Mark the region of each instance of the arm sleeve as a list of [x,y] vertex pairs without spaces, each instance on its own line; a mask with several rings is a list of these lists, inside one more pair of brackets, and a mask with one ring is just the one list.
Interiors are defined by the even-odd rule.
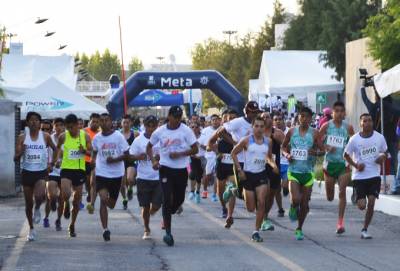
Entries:
[[187,128],[186,131],[187,137],[185,137],[186,140],[189,145],[191,146],[197,142],[194,132],[189,128]]
[[139,152],[138,148],[137,144],[138,146],[138,141],[134,141],[131,145],[129,149],[129,153],[133,155],[137,155]]
[[351,156],[352,156],[353,152],[353,140],[354,142],[353,138],[350,138],[350,139],[348,143],[345,148],[344,152]]
[[120,147],[123,152],[124,152],[129,150],[129,146],[128,142],[127,142],[122,134],[120,134]]
[[158,128],[151,136],[149,141],[153,146],[157,144],[157,142],[158,144],[160,139],[159,138],[160,131]]
[[384,137],[382,135],[381,137],[381,141],[380,152],[386,152],[388,149],[386,141]]
[[96,135],[93,139],[92,144],[92,149],[97,152],[98,150],[97,144],[98,142],[98,138]]

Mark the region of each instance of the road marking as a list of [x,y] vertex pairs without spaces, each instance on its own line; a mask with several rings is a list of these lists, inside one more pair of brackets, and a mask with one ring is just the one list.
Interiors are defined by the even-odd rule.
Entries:
[[27,221],[26,219],[19,233],[18,238],[15,243],[14,247],[11,252],[9,257],[5,260],[4,266],[2,268],[3,271],[15,271],[19,259],[22,253],[24,247],[27,241],[26,242],[26,237],[23,235],[29,230],[29,226]]
[[[287,258],[276,252],[252,241],[245,235],[235,229],[232,228],[228,231],[244,242],[248,245],[256,249],[261,252],[265,255],[270,257],[288,269],[292,271],[304,271],[304,269],[295,263],[291,261]],[[211,221],[223,227],[224,227],[224,223],[220,221],[220,220],[216,218],[210,213],[206,211],[202,208],[196,205],[189,201],[185,201],[186,204],[206,218]]]

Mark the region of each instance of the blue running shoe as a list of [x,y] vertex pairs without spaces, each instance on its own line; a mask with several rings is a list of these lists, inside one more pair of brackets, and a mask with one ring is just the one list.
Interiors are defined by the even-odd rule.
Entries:
[[44,218],[43,221],[43,227],[45,228],[49,228],[50,227],[49,220],[48,218]]

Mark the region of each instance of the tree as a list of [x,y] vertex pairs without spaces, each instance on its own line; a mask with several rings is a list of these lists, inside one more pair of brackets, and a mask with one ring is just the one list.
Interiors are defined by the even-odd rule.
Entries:
[[387,70],[400,63],[400,0],[388,0],[385,7],[376,15],[369,18],[367,24],[363,32],[364,35],[369,37],[370,40],[368,46],[372,57],[379,62],[383,70]]
[[134,73],[138,71],[142,71],[144,68],[142,61],[138,58],[136,57],[132,57],[128,65],[128,69],[127,76],[128,77]]
[[103,81],[107,81],[112,73],[121,76],[121,68],[120,61],[117,55],[110,52],[107,48],[101,55],[99,51],[96,51],[93,55],[89,56],[84,53],[81,54],[77,53],[75,58],[79,58],[81,63],[80,68],[85,70],[89,73],[91,77],[97,80]]

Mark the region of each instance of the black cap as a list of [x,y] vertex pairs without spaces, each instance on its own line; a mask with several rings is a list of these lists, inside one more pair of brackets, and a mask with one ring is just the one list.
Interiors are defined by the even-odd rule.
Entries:
[[168,115],[170,115],[174,117],[182,117],[183,113],[183,111],[181,107],[179,106],[171,106],[169,110]]
[[144,125],[147,125],[151,123],[156,124],[158,124],[158,120],[156,116],[152,115],[147,116],[144,120]]
[[259,106],[257,102],[255,101],[250,101],[246,103],[245,107],[245,111],[248,112],[260,112]]

